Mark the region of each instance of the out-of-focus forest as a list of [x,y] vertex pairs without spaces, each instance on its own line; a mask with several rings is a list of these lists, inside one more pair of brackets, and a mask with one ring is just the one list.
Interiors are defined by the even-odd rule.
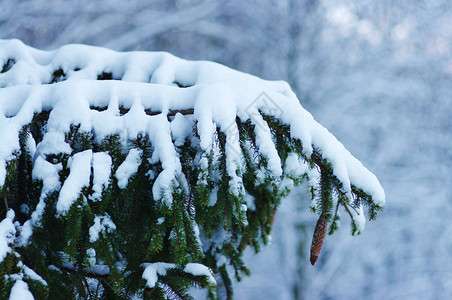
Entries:
[[241,0],[219,1],[175,0],[140,1],[100,0],[94,1],[32,0],[0,0],[0,39],[18,38],[34,47],[51,50],[68,43],[83,43],[107,47],[117,50],[150,50],[167,51],[187,59],[212,60],[267,79],[282,79],[288,81],[304,106],[325,126],[366,166],[377,175],[386,191],[387,207],[376,220],[366,224],[366,229],[361,236],[351,237],[345,213],[342,227],[334,236],[328,236],[318,262],[313,268],[309,262],[309,248],[316,216],[309,212],[309,202],[302,190],[294,192],[282,205],[276,219],[272,242],[258,255],[247,253],[253,275],[235,286],[236,299],[446,299],[452,296],[452,17],[452,6],[449,0],[352,1],[340,0]]

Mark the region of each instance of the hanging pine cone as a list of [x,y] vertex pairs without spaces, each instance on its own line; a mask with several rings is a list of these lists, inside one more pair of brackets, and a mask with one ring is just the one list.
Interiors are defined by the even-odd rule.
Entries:
[[310,261],[313,266],[317,260],[323,244],[327,229],[327,222],[326,218],[322,215],[321,215],[316,224],[315,230],[314,231],[313,238],[311,246],[311,252]]

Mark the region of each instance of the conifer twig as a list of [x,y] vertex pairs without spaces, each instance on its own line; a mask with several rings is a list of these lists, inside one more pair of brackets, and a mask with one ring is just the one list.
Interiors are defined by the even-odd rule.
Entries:
[[343,203],[343,205],[349,215],[352,220],[354,220],[353,216],[347,204],[345,203]]
[[340,203],[338,198],[338,200],[336,204],[335,213],[333,217],[333,223],[335,221],[337,216],[339,205]]

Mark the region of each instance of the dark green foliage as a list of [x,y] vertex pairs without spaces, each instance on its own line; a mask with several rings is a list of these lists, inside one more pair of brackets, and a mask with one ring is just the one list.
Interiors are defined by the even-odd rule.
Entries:
[[333,189],[333,184],[330,176],[326,170],[322,170],[321,172],[320,179],[320,191],[319,212],[320,210],[322,216],[329,222],[330,221],[332,217],[333,201],[333,193],[332,195]]
[[352,189],[355,196],[355,204],[356,202],[358,206],[359,205],[363,204],[368,207],[368,211],[369,219],[373,221],[376,217],[377,213],[383,210],[383,207],[377,205],[372,201],[371,197],[367,194],[361,189],[357,188],[354,186],[352,186]]
[[223,287],[226,293],[226,298],[229,300],[229,299],[233,299],[233,293],[232,282],[230,278],[229,277],[226,265],[222,265],[219,269],[219,273],[222,279],[222,281]]
[[10,58],[8,59],[7,59],[5,63],[4,63],[0,72],[0,73],[4,73],[10,70],[15,63],[16,62],[15,59]]
[[[199,146],[199,137],[194,123],[192,135],[175,148],[179,155],[184,178],[176,178],[172,190],[172,203],[154,199],[152,191],[156,178],[163,170],[162,164],[152,159],[154,148],[147,135],[140,135],[134,140],[122,141],[119,135],[111,135],[96,143],[92,132],[82,132],[80,124],[73,124],[64,137],[72,152],[48,154],[45,159],[52,164],[61,164],[59,178],[62,185],[70,174],[69,161],[74,154],[87,150],[107,153],[112,159],[111,174],[115,174],[131,149],[139,149],[142,153],[137,172],[131,177],[124,189],[119,188],[116,177],[111,175],[109,184],[103,188],[101,202],[93,198],[93,174],[89,186],[83,188],[79,196],[65,215],[57,215],[58,190],[41,197],[42,182],[32,179],[33,159],[28,150],[27,139],[32,138],[39,144],[45,134],[49,111],[44,111],[35,115],[32,122],[23,128],[19,136],[20,150],[8,164],[5,184],[0,190],[0,195],[4,204],[0,206],[0,213],[3,217],[10,207],[16,212],[16,220],[23,225],[30,217],[30,213],[20,208],[26,205],[33,213],[41,199],[45,205],[41,220],[33,225],[33,234],[26,244],[13,246],[14,254],[9,254],[0,265],[0,299],[7,298],[14,281],[4,275],[22,273],[21,264],[30,267],[47,282],[47,286],[25,277],[31,292],[40,299],[127,299],[136,294],[144,299],[192,299],[187,290],[192,287],[209,289],[209,298],[215,299],[218,295],[206,276],[198,276],[182,271],[187,263],[198,263],[209,267],[219,280],[218,290],[229,299],[233,298],[231,273],[239,281],[250,273],[243,260],[243,252],[249,245],[257,253],[269,240],[276,211],[283,197],[288,196],[289,188],[281,184],[281,180],[291,180],[294,185],[300,185],[309,176],[284,173],[282,178],[275,178],[267,168],[267,158],[261,155],[256,144],[255,128],[251,121],[236,119],[239,136],[240,151],[243,156],[243,168],[236,172],[243,181],[244,191],[237,193],[231,191],[226,155],[227,133],[217,127],[215,144],[216,154],[202,152]],[[312,197],[318,199],[316,210],[331,223],[330,234],[338,228],[338,207],[342,204],[347,210],[362,205],[369,205],[371,219],[380,208],[375,206],[368,195],[359,189],[354,189],[355,201],[350,204],[343,194],[328,162],[322,159],[317,151],[309,158],[303,153],[300,141],[290,139],[289,128],[274,118],[263,115],[268,124],[284,169],[288,156],[294,154],[301,158],[312,168],[321,164],[319,188],[311,188]],[[146,287],[142,263],[169,262],[176,266],[159,275],[157,283],[153,288]],[[117,228],[102,228],[97,240],[91,240],[90,227],[107,217]],[[65,78],[63,69],[54,72],[52,83]],[[90,268],[98,265],[108,267],[109,273],[99,273]],[[112,73],[103,72],[98,79],[112,79]],[[254,203],[246,203],[244,193],[254,198]],[[105,107],[91,107],[102,112]],[[123,115],[129,110],[121,107]],[[352,220],[352,229],[357,230]]]
[[61,67],[53,72],[52,77],[50,83],[55,83],[66,80],[66,75],[63,69]]
[[112,80],[113,78],[113,74],[110,72],[103,72],[97,76],[97,80]]
[[338,210],[340,202],[339,200],[336,205],[335,213],[332,220],[329,231],[328,232],[329,235],[332,235],[335,231],[339,229],[340,223],[340,215],[338,214]]
[[172,84],[174,84],[179,87],[182,88],[186,88],[192,86],[190,85],[185,85],[177,81],[176,81]]
[[15,281],[9,278],[8,279],[8,275],[17,273],[21,270],[17,267],[17,262],[18,264],[19,260],[15,255],[10,253],[6,257],[2,262],[0,265],[0,287],[1,285],[0,292],[0,299],[8,299],[9,297],[10,291]]

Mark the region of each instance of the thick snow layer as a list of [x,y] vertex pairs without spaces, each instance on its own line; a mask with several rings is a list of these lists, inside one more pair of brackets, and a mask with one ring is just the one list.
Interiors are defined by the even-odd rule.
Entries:
[[196,276],[207,276],[208,280],[211,285],[216,285],[216,281],[211,270],[206,266],[202,264],[198,263],[189,263],[184,267],[184,272],[192,274]]
[[11,248],[8,245],[13,243],[16,231],[13,221],[13,220],[15,216],[14,210],[10,209],[7,214],[6,218],[4,219],[0,222],[0,263],[4,260],[8,253],[11,252]]
[[175,117],[171,122],[171,131],[172,137],[176,146],[182,146],[184,143],[186,138],[190,136],[192,132],[193,120],[193,116],[189,115],[185,116],[180,113],[176,113]]
[[126,187],[131,176],[132,176],[137,172],[140,165],[142,161],[141,158],[142,154],[142,150],[138,149],[131,149],[128,154],[125,160],[119,167],[115,175],[118,181],[118,186],[123,189]]
[[94,223],[89,229],[90,242],[93,243],[97,241],[100,233],[109,232],[116,230],[116,226],[107,213],[106,215],[102,216],[95,216],[94,221]]
[[143,279],[146,280],[146,286],[150,288],[154,288],[158,280],[158,275],[162,275],[162,276],[166,275],[168,269],[171,269],[176,267],[176,265],[172,263],[158,262],[154,263],[144,263],[141,265],[144,269],[142,276]]
[[160,161],[163,169],[156,179],[152,190],[154,199],[164,199],[170,206],[172,202],[172,189],[177,183],[177,177],[182,175],[182,167],[174,146],[172,142],[170,124],[167,119],[162,113],[161,115],[154,116],[149,119],[148,128],[151,143],[154,147],[154,150],[151,159],[153,163]]
[[[159,262],[154,263],[144,263],[141,265],[144,269],[142,276],[142,278],[146,280],[146,286],[150,288],[154,287],[158,280],[158,275],[162,276],[166,275],[168,269],[176,268],[176,264],[171,263]],[[216,285],[216,281],[210,269],[204,265],[199,263],[188,263],[184,268],[184,272],[192,274],[196,276],[206,276],[208,280],[211,285]]]
[[33,169],[32,173],[33,179],[41,180],[43,184],[40,197],[39,202],[35,210],[32,214],[31,219],[25,223],[23,227],[23,231],[21,235],[28,237],[24,239],[28,239],[31,234],[31,229],[32,225],[39,224],[40,220],[45,208],[45,199],[49,193],[58,189],[62,186],[59,177],[59,173],[63,167],[61,163],[53,164],[49,162],[42,156],[37,156],[34,161]]
[[21,279],[16,281],[11,290],[11,294],[10,295],[9,300],[33,300],[34,298],[30,291],[29,291],[27,283],[21,280]]
[[[31,215],[31,219],[26,221],[20,229],[20,234],[18,238],[18,245],[25,246],[32,234],[32,229],[34,225],[40,225],[40,221],[45,208],[45,199],[53,191],[60,189],[61,185],[59,173],[63,168],[62,163],[51,163],[46,160],[44,154],[40,155],[38,151],[34,151],[34,163],[32,173],[32,179],[41,180],[43,184],[39,201],[35,209]],[[40,143],[40,149],[44,148],[45,143]],[[49,139],[45,140],[49,142]]]
[[24,265],[25,266],[22,266],[24,274],[26,277],[32,280],[38,281],[39,282],[45,286],[47,286],[48,285],[46,281],[34,271],[30,268]]
[[[326,129],[314,120],[311,114],[302,107],[287,83],[280,81],[266,81],[212,62],[184,60],[162,52],[131,52],[121,53],[101,48],[81,45],[68,45],[54,51],[46,52],[29,47],[16,40],[0,40],[0,63],[13,58],[15,62],[9,71],[0,74],[0,188],[5,184],[6,164],[14,159],[19,147],[19,131],[31,122],[35,113],[51,111],[43,139],[34,146],[34,141],[28,143],[34,159],[33,177],[44,181],[42,200],[48,193],[61,187],[57,208],[59,214],[64,215],[79,196],[83,187],[88,186],[93,171],[93,201],[100,198],[102,189],[109,184],[111,169],[111,160],[106,153],[94,153],[90,150],[74,154],[70,162],[70,173],[65,182],[60,183],[58,173],[62,167],[59,163],[53,164],[45,159],[48,154],[71,154],[74,150],[64,139],[72,124],[80,124],[80,131],[94,134],[95,141],[99,142],[107,136],[117,134],[124,145],[130,140],[142,135],[149,137],[153,152],[149,162],[161,164],[163,171],[156,175],[152,191],[155,200],[164,200],[169,206],[172,202],[172,192],[174,188],[187,189],[176,147],[181,146],[186,136],[192,135],[191,129],[195,126],[204,158],[218,147],[215,143],[217,127],[226,135],[226,170],[230,178],[230,191],[237,196],[243,195],[243,184],[240,176],[243,160],[238,138],[237,117],[243,122],[249,120],[255,127],[257,151],[268,161],[267,167],[276,180],[283,174],[281,163],[270,132],[272,127],[263,119],[262,112],[273,117],[290,128],[290,138],[300,140],[305,155],[310,156],[315,150],[332,164],[334,174],[342,184],[342,192],[351,197],[352,185],[371,195],[375,205],[384,206],[385,200],[384,192],[377,178],[368,170]],[[131,148],[126,159],[120,166],[114,175],[118,180],[119,187],[125,188],[129,179],[137,170],[142,158],[141,150]],[[45,204],[41,200],[32,216],[32,224],[39,222]],[[55,70],[61,70],[64,74],[61,82],[50,84]],[[112,78],[122,80],[96,80],[104,72],[111,72]],[[29,233],[30,221],[24,230]],[[206,179],[200,178],[200,184]]]
[[112,160],[108,154],[104,152],[93,153],[93,159],[92,163],[93,169],[93,193],[90,198],[95,201],[101,199],[103,189],[109,185],[111,172]]
[[96,263],[96,252],[94,248],[89,248],[89,250],[88,248],[86,252],[87,256],[87,259],[90,266],[95,265]]
[[62,186],[56,206],[58,214],[65,215],[69,210],[71,206],[77,199],[80,195],[82,188],[89,186],[90,176],[91,172],[92,150],[87,150],[74,154],[70,159],[68,163],[70,168],[70,172],[68,177]]
[[297,154],[293,153],[289,153],[286,159],[285,164],[285,172],[292,175],[297,177],[301,176],[306,173],[310,171],[308,166]]

